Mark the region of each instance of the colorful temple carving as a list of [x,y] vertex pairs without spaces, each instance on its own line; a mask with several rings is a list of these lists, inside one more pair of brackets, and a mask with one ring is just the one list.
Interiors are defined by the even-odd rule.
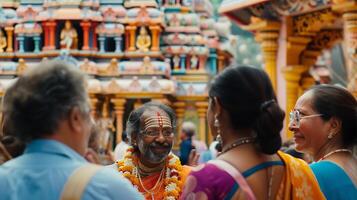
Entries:
[[[292,109],[298,97],[302,92],[315,83],[309,72],[315,64],[324,49],[331,49],[334,45],[339,44],[343,47],[344,51],[345,66],[348,76],[348,88],[357,96],[357,30],[356,26],[357,14],[357,1],[353,0],[309,0],[301,1],[279,0],[224,0],[221,5],[219,12],[238,24],[244,29],[253,32],[257,41],[260,43],[264,59],[265,69],[271,79],[278,94],[279,100],[288,112]],[[291,133],[286,130],[287,138],[291,137]]]
[[116,143],[120,141],[124,123],[132,109],[148,101],[158,101],[168,104],[174,108],[178,117],[178,132],[184,119],[188,118],[194,119],[199,126],[199,139],[209,142],[205,119],[207,107],[207,83],[211,76],[228,65],[233,55],[230,46],[230,31],[229,22],[219,23],[213,19],[213,9],[211,3],[207,0],[195,0],[191,1],[179,0],[26,0],[5,0],[0,2],[0,90],[1,95],[16,77],[21,75],[26,69],[35,65],[43,60],[55,59],[70,62],[89,75],[88,89],[93,109],[93,115],[105,130],[109,130],[115,132]]

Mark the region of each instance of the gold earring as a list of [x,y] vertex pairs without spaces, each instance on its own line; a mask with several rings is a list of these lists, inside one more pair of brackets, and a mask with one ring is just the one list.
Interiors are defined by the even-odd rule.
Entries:
[[217,128],[217,133],[219,136],[221,132],[220,127],[220,123],[218,119],[217,115],[215,115],[214,126],[215,127]]
[[330,132],[328,136],[328,139],[332,139],[333,138],[335,134],[332,132]]

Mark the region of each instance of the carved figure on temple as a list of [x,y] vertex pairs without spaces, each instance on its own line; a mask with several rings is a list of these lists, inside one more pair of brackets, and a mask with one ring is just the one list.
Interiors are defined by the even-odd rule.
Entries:
[[175,5],[176,4],[176,0],[167,0],[169,5]]
[[151,38],[149,34],[148,34],[146,29],[145,26],[141,26],[140,31],[140,33],[137,38],[136,43],[137,48],[141,51],[147,52],[148,50],[149,52],[149,48],[151,44]]
[[179,69],[180,68],[179,63],[180,65],[180,57],[177,55],[176,55],[173,57],[174,69]]
[[153,66],[152,64],[149,56],[145,56],[143,59],[142,65],[140,71],[142,73],[153,73],[154,71]]
[[76,30],[72,26],[71,22],[68,19],[65,23],[65,27],[62,30],[60,36],[61,42],[60,40],[61,47],[66,49],[68,50],[73,49],[77,49],[78,43],[78,35]]
[[128,90],[131,92],[140,92],[142,89],[142,87],[137,76],[134,76],[132,79],[131,83],[129,85]]
[[196,55],[193,55],[191,58],[191,69],[196,69],[198,64],[198,59]]
[[2,30],[0,28],[0,52],[4,52],[4,48],[8,45],[7,44],[6,38]]

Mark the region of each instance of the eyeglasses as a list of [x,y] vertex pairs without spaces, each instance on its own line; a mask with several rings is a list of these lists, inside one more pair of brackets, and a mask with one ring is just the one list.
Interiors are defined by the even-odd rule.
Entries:
[[293,110],[295,111],[290,112],[290,121],[289,126],[293,126],[297,128],[301,127],[300,126],[300,120],[303,119],[309,118],[322,116],[322,114],[315,114],[303,116],[301,116],[302,114],[297,110]]
[[146,130],[141,131],[141,135],[142,134],[149,137],[157,137],[160,135],[160,131],[164,137],[173,137],[174,135],[173,130],[171,129],[163,129],[165,130],[157,129],[151,129],[144,131]]

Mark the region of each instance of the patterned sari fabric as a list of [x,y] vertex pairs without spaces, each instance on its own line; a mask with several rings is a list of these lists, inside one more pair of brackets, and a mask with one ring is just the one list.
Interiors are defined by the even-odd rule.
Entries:
[[278,152],[278,154],[281,158],[285,164],[285,175],[282,182],[278,193],[276,199],[283,200],[293,199],[294,200],[321,200],[325,199],[325,198],[319,187],[318,183],[312,171],[306,162],[300,159],[295,158],[289,155],[282,152]]
[[[191,200],[196,199],[194,200],[235,199],[238,197],[238,192],[239,186],[231,175],[225,171],[212,164],[208,163],[199,166],[193,169],[192,170],[186,181],[181,199]],[[312,199],[316,200],[325,199],[312,172],[307,163],[302,160],[293,157],[279,151],[278,154],[281,158],[285,167],[285,174],[282,181],[277,195],[275,199],[282,200],[307,200]],[[251,171],[250,169],[242,174],[246,177],[246,172]],[[257,168],[256,166],[252,168]]]

